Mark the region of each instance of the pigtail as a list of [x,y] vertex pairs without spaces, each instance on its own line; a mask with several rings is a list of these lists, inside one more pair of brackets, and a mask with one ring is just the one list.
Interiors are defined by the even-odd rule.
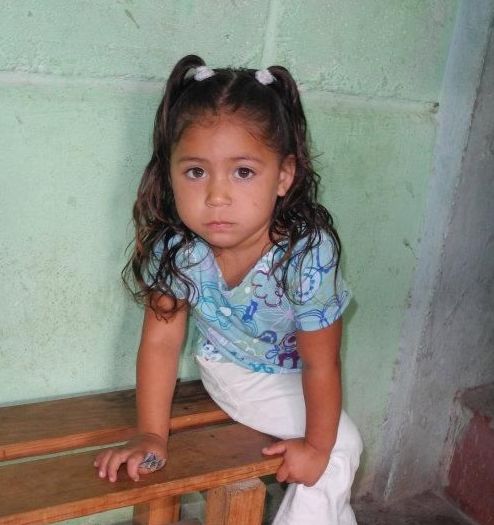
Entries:
[[170,151],[172,139],[168,123],[170,110],[177,100],[183,90],[186,80],[187,73],[193,68],[205,64],[199,56],[189,55],[180,60],[173,69],[167,82],[163,98],[158,108],[155,118],[153,136],[153,153],[151,159],[146,168],[138,190],[137,200],[134,209],[134,220],[137,228],[141,225],[141,221],[152,224],[157,220],[166,226],[170,219],[176,221],[178,217],[168,217],[169,210],[174,210],[173,197],[169,183],[169,173]]
[[300,97],[297,85],[295,81],[287,69],[281,66],[273,66],[268,69],[277,81],[270,85],[279,95],[287,111],[291,118],[293,127],[294,134],[296,141],[296,155],[298,160],[309,159],[307,128],[307,124]]
[[[187,74],[194,68],[204,65],[204,61],[196,55],[188,55],[180,60],[173,69],[167,81],[164,94],[155,116],[153,135],[153,152],[150,160],[145,169],[137,191],[137,197],[133,209],[133,219],[135,230],[132,256],[121,272],[124,284],[138,302],[150,303],[149,299],[153,291],[159,291],[173,295],[167,286],[163,288],[162,269],[153,277],[153,282],[149,282],[149,268],[153,265],[154,249],[161,240],[166,245],[172,236],[183,230],[180,219],[177,214],[169,175],[169,168],[172,139],[172,132],[168,123],[170,111],[191,79]],[[170,264],[173,272],[178,273],[173,259]],[[177,304],[175,299],[171,312],[175,311]],[[178,251],[178,245],[173,251]],[[151,305],[156,309],[156,305]]]
[[[165,93],[162,101],[163,107],[161,124],[163,125],[164,130],[168,130],[168,116],[171,108],[177,101],[187,83],[190,82],[190,73],[192,69],[206,65],[203,59],[196,55],[187,55],[180,60],[175,66],[171,73],[166,85]],[[165,141],[169,145],[171,137],[164,137],[169,140]],[[155,148],[156,146],[156,139],[155,141]]]
[[[309,144],[310,140],[308,136],[306,118],[303,109],[297,85],[290,73],[283,66],[272,66],[269,70],[277,80],[270,85],[278,94],[284,107],[292,134],[291,140],[292,152],[295,156],[296,160],[296,171],[294,183],[284,200],[286,209],[293,209],[298,189],[303,186],[304,191],[310,198],[310,202],[317,203],[318,186],[320,178],[318,174],[314,172],[310,155],[309,150]],[[308,210],[306,206],[305,211],[313,214],[316,210],[311,206]],[[313,172],[314,177],[307,177],[308,172]],[[315,217],[312,215],[308,223],[312,223]]]
[[341,252],[341,242],[337,232],[333,225],[333,218],[327,209],[318,202],[318,190],[321,176],[314,170],[310,152],[310,137],[308,136],[307,123],[297,84],[288,70],[281,66],[271,66],[268,70],[274,77],[276,81],[268,85],[279,95],[285,111],[286,117],[289,122],[288,129],[292,129],[292,147],[290,153],[296,156],[296,170],[293,184],[284,197],[278,200],[274,212],[273,223],[273,230],[279,233],[276,223],[284,225],[289,224],[296,224],[297,228],[292,228],[288,233],[288,247],[278,266],[284,267],[282,282],[286,290],[287,260],[298,260],[300,269],[304,254],[294,253],[294,248],[298,241],[303,238],[308,239],[303,252],[308,253],[311,249],[319,245],[321,241],[320,230],[326,231],[332,239],[336,257],[335,287]]

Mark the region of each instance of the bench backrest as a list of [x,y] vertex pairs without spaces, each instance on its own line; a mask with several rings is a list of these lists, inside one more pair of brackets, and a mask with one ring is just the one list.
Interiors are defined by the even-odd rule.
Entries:
[[[63,399],[0,408],[0,461],[8,460],[97,445],[101,445],[127,440],[135,431],[136,418],[135,397],[135,390],[124,390],[115,392],[80,396]],[[200,381],[177,382],[172,408],[171,432],[217,422],[226,421],[230,418],[211,400]]]

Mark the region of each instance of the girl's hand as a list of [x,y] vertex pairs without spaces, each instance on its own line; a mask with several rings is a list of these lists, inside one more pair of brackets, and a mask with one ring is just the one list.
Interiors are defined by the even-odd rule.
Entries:
[[284,460],[277,472],[276,476],[277,482],[301,483],[307,486],[313,486],[319,479],[324,472],[329,461],[330,453],[318,450],[303,439],[303,438],[280,441],[262,449],[263,454],[268,455],[283,454]]
[[119,468],[123,463],[127,463],[127,470],[129,477],[135,481],[139,481],[139,475],[153,472],[162,468],[166,462],[167,452],[167,441],[157,434],[139,434],[132,439],[124,446],[117,448],[106,449],[98,455],[94,462],[94,466],[98,469],[98,474],[100,478],[108,477],[109,482],[115,482],[117,479],[117,472]]

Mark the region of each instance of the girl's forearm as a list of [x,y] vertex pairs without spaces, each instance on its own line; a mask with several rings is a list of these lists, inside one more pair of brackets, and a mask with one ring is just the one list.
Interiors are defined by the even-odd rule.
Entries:
[[319,450],[329,454],[333,447],[336,440],[341,408],[340,348],[343,323],[341,317],[328,327],[314,331],[301,331],[297,333],[297,344],[300,355],[303,361],[302,378],[306,410],[306,430],[305,439],[310,445]]
[[137,364],[137,386],[136,390],[138,422],[138,432],[156,434],[167,440],[169,430],[172,399],[176,382],[178,362],[180,348],[164,348],[160,345],[148,345],[140,346]]
[[339,360],[321,363],[313,366],[309,365],[304,368],[302,374],[303,387],[306,407],[306,424],[305,441],[316,449],[329,454],[335,445],[341,410],[341,381]]
[[[137,399],[138,429],[139,433],[146,433],[157,434],[167,441],[170,422],[170,414],[173,394],[176,382],[178,362],[185,336],[187,317],[187,311],[184,307],[177,312],[167,321],[158,318],[151,309],[147,308],[145,313],[141,338],[137,361],[137,384],[136,393]],[[159,299],[165,305],[169,299],[164,296]]]

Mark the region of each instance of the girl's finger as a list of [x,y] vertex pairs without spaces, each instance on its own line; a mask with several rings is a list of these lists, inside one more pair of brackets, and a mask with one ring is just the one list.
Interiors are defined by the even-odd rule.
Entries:
[[108,449],[98,455],[94,465],[98,468],[98,474],[100,478],[106,477],[107,473],[107,469],[108,463],[114,451],[112,449]]
[[285,465],[285,463],[283,463],[276,473],[276,478],[278,482],[284,482],[288,479],[289,475],[289,470]]
[[110,482],[115,482],[117,479],[117,473],[119,468],[127,459],[130,454],[130,451],[115,451],[111,457],[108,462],[107,467],[108,478]]
[[135,481],[139,481],[139,473],[138,471],[139,465],[144,459],[145,455],[141,452],[136,452],[131,455],[127,460],[127,470],[129,477]]
[[99,467],[103,456],[104,456],[104,452],[100,453],[99,453],[94,460],[93,465],[95,467]]
[[278,442],[273,444],[269,446],[262,449],[262,453],[266,455],[283,454],[285,453],[287,449],[286,445],[284,441],[280,441]]
[[104,459],[104,457],[108,454],[109,450],[107,449],[98,454],[95,459],[93,463],[93,464],[95,467],[99,467],[102,463]]

